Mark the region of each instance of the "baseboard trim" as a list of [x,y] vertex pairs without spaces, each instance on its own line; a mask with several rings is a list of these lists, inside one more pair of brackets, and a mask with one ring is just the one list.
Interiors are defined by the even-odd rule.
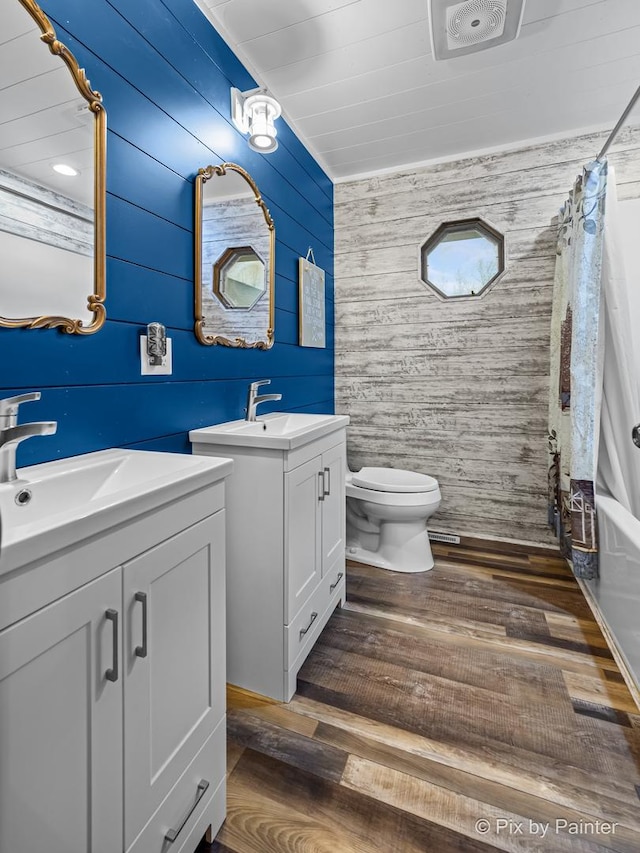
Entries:
[[[460,536],[460,544],[447,544],[446,547],[502,553],[531,554],[535,556],[554,558],[561,558],[559,547],[540,544],[524,540],[515,540],[503,538],[487,537],[476,535],[470,535],[444,530],[435,532]],[[434,541],[434,545],[439,544]]]

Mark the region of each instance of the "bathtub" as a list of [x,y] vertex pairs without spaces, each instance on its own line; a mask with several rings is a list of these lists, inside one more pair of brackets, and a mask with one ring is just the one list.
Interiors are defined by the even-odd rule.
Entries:
[[610,645],[637,703],[640,703],[640,521],[613,498],[606,496],[598,496],[597,505],[600,557],[600,577],[596,580],[581,580],[580,584]]

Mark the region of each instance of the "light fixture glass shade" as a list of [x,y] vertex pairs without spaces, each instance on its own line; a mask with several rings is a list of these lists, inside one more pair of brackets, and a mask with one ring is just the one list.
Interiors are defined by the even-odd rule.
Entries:
[[250,135],[248,142],[249,146],[251,149],[260,153],[271,153],[277,149],[278,145],[278,141],[272,136],[260,132]]
[[250,133],[248,143],[251,149],[261,153],[271,153],[277,149],[278,143],[276,139],[277,133],[274,122],[281,114],[281,107],[275,99],[261,91],[257,93],[245,95],[236,90],[232,90],[232,114],[234,122],[242,131]]
[[272,97],[262,94],[249,97],[245,103],[245,108],[248,117],[249,131],[249,146],[254,150],[264,153],[269,153],[276,150],[278,146],[276,138],[277,132],[274,122],[281,112],[279,104]]

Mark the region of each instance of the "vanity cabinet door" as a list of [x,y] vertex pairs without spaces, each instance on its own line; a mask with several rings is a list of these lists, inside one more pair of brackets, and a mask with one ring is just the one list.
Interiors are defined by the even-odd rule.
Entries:
[[318,456],[301,465],[285,475],[285,601],[286,605],[285,624],[289,624],[320,581],[321,576],[322,530],[321,504],[323,500],[322,471],[321,457]]
[[0,853],[30,853],[41,848],[50,853],[122,853],[122,670],[119,645],[121,621],[121,570],[115,569],[0,632]]
[[345,493],[346,451],[344,442],[326,451],[322,456],[322,464],[324,492],[324,498],[322,505],[322,578],[326,575],[340,559],[344,565],[345,551]]
[[[219,512],[146,552],[123,567],[125,694],[124,698],[125,828],[125,851],[129,848],[161,803],[167,814],[171,813],[166,828],[180,823],[193,807],[192,821],[197,821],[202,813],[198,806],[201,789],[170,791],[223,717],[225,710],[225,592],[224,511]],[[207,795],[202,797],[202,808],[221,780],[207,777]],[[162,836],[151,850],[164,850]],[[192,825],[189,821],[181,834],[188,835]]]

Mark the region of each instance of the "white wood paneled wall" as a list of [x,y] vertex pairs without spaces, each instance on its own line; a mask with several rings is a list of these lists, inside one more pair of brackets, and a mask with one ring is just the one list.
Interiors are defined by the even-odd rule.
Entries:
[[[547,429],[549,338],[555,251],[555,217],[582,165],[595,156],[607,134],[595,134],[338,184],[335,188],[336,370],[336,411],[351,415],[347,458],[353,470],[367,464],[402,467],[434,475],[440,482],[444,502],[429,526],[434,530],[545,543],[553,541],[547,527]],[[507,272],[481,299],[442,301],[419,281],[419,247],[442,222],[478,216],[486,219],[505,235]],[[640,197],[640,128],[623,129],[610,153],[621,199]]]
[[82,203],[31,181],[23,177],[0,169],[0,230],[89,257],[93,257],[94,217],[93,210]]
[[266,288],[268,292],[270,260],[270,232],[252,194],[251,197],[224,201],[217,201],[203,205],[202,288],[202,307],[205,320],[204,334],[218,335],[234,339],[239,336],[250,342],[266,338],[266,332],[269,326],[269,297],[267,291],[251,309],[229,309],[223,305],[213,291],[213,277],[214,265],[227,248],[250,246],[264,260]]

